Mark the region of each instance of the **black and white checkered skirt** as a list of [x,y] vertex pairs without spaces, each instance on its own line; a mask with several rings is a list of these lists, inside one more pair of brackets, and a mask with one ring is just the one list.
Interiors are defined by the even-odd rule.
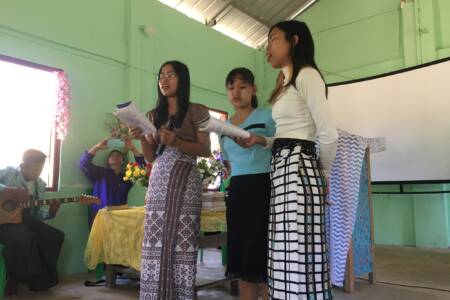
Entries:
[[313,300],[332,299],[329,271],[329,266],[325,227],[325,188],[326,182],[317,156],[314,142],[292,139],[275,139],[271,164],[271,181],[272,187],[270,207],[268,246],[268,282],[271,299],[288,299]]

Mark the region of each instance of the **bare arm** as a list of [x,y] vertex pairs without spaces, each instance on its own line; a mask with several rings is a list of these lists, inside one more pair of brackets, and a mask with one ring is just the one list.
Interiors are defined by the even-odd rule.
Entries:
[[245,148],[247,148],[251,147],[255,145],[260,145],[264,147],[268,146],[267,145],[267,140],[265,137],[257,135],[251,134],[249,138],[245,139],[241,138],[233,138],[234,141],[239,145]]
[[95,156],[98,150],[103,150],[107,148],[107,139],[103,139],[89,149],[88,152],[89,153]]
[[107,149],[107,140],[105,139],[99,142],[93,146],[86,152],[80,157],[79,165],[83,173],[87,176],[89,180],[93,183],[100,178],[104,176],[105,168],[95,165],[92,161],[94,157],[99,150]]
[[148,162],[152,162],[156,159],[156,154],[157,144],[153,136],[149,135],[147,136],[143,136],[140,138],[143,155]]
[[[142,152],[144,157],[148,162],[152,162],[155,160],[156,156],[156,151],[158,143],[155,141],[155,137],[151,135],[143,135],[142,130],[139,128],[130,128],[130,133],[132,138],[140,140],[141,144]],[[133,154],[135,154],[134,151]]]
[[125,149],[132,152],[135,157],[140,156],[142,156],[142,154],[135,146],[130,138],[125,138],[124,141]]

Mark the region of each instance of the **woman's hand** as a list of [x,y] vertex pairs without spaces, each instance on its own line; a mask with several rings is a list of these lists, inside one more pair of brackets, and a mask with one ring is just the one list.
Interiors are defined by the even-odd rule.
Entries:
[[58,201],[54,201],[49,204],[49,212],[52,217],[55,217],[57,212],[58,211],[60,206],[60,202]]
[[125,149],[132,152],[134,156],[139,156],[143,154],[137,149],[133,142],[130,138],[125,138],[124,141]]
[[131,151],[132,151],[136,150],[136,146],[135,146],[130,138],[125,138],[124,141],[124,145],[126,150]]
[[176,140],[176,134],[172,131],[168,129],[166,128],[168,127],[161,127],[159,135],[159,138],[161,143],[169,146],[173,146],[175,144]]
[[143,137],[143,133],[141,129],[138,127],[129,127],[129,131],[131,138],[135,139],[139,139]]
[[103,150],[107,148],[108,148],[108,141],[107,139],[103,139],[89,149],[88,152],[89,153],[92,155],[96,155],[97,151],[99,150]]
[[102,139],[104,140],[99,141],[95,146],[97,149],[102,150],[106,149],[108,146],[108,140],[106,139]]
[[258,144],[264,146],[266,145],[266,140],[262,137],[257,135],[251,134],[249,138],[233,138],[233,139],[236,143],[242,147],[246,148],[250,148],[251,147]]

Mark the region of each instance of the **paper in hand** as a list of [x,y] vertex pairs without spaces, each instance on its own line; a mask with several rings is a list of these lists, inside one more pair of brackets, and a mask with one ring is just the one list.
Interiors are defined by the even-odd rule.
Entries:
[[213,132],[233,137],[245,138],[249,138],[251,134],[247,131],[239,127],[210,116],[210,118],[200,124],[199,125],[199,131]]
[[127,126],[140,128],[144,134],[152,134],[157,132],[155,127],[148,119],[138,108],[132,101],[117,105],[117,109],[113,114],[120,119],[120,121],[127,125]]

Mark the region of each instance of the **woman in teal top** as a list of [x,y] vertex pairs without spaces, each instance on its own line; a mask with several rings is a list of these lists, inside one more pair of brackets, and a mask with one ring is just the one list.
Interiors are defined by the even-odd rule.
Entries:
[[[222,136],[220,141],[223,151],[224,160],[231,164],[231,176],[266,173],[270,171],[271,150],[266,148],[260,147],[244,148],[235,143],[234,139]],[[265,136],[272,136],[275,131],[274,122],[272,119],[270,110],[252,107],[252,110],[245,120],[240,124],[236,123],[236,124],[229,120],[228,122],[238,126],[253,133]]]
[[[269,215],[270,187],[270,170],[271,150],[258,145],[248,148],[240,147],[231,137],[221,136],[220,142],[225,164],[231,175],[227,204],[227,229],[228,253],[227,274],[228,278],[239,278],[240,293],[241,299],[258,299],[259,290],[262,290],[263,299],[267,299],[268,295],[267,284],[267,235]],[[236,112],[228,122],[261,136],[272,137],[275,132],[275,124],[271,117],[271,111],[257,108],[256,87],[254,83],[254,76],[250,70],[243,68],[236,68],[229,73],[226,79],[226,84],[228,97]]]

